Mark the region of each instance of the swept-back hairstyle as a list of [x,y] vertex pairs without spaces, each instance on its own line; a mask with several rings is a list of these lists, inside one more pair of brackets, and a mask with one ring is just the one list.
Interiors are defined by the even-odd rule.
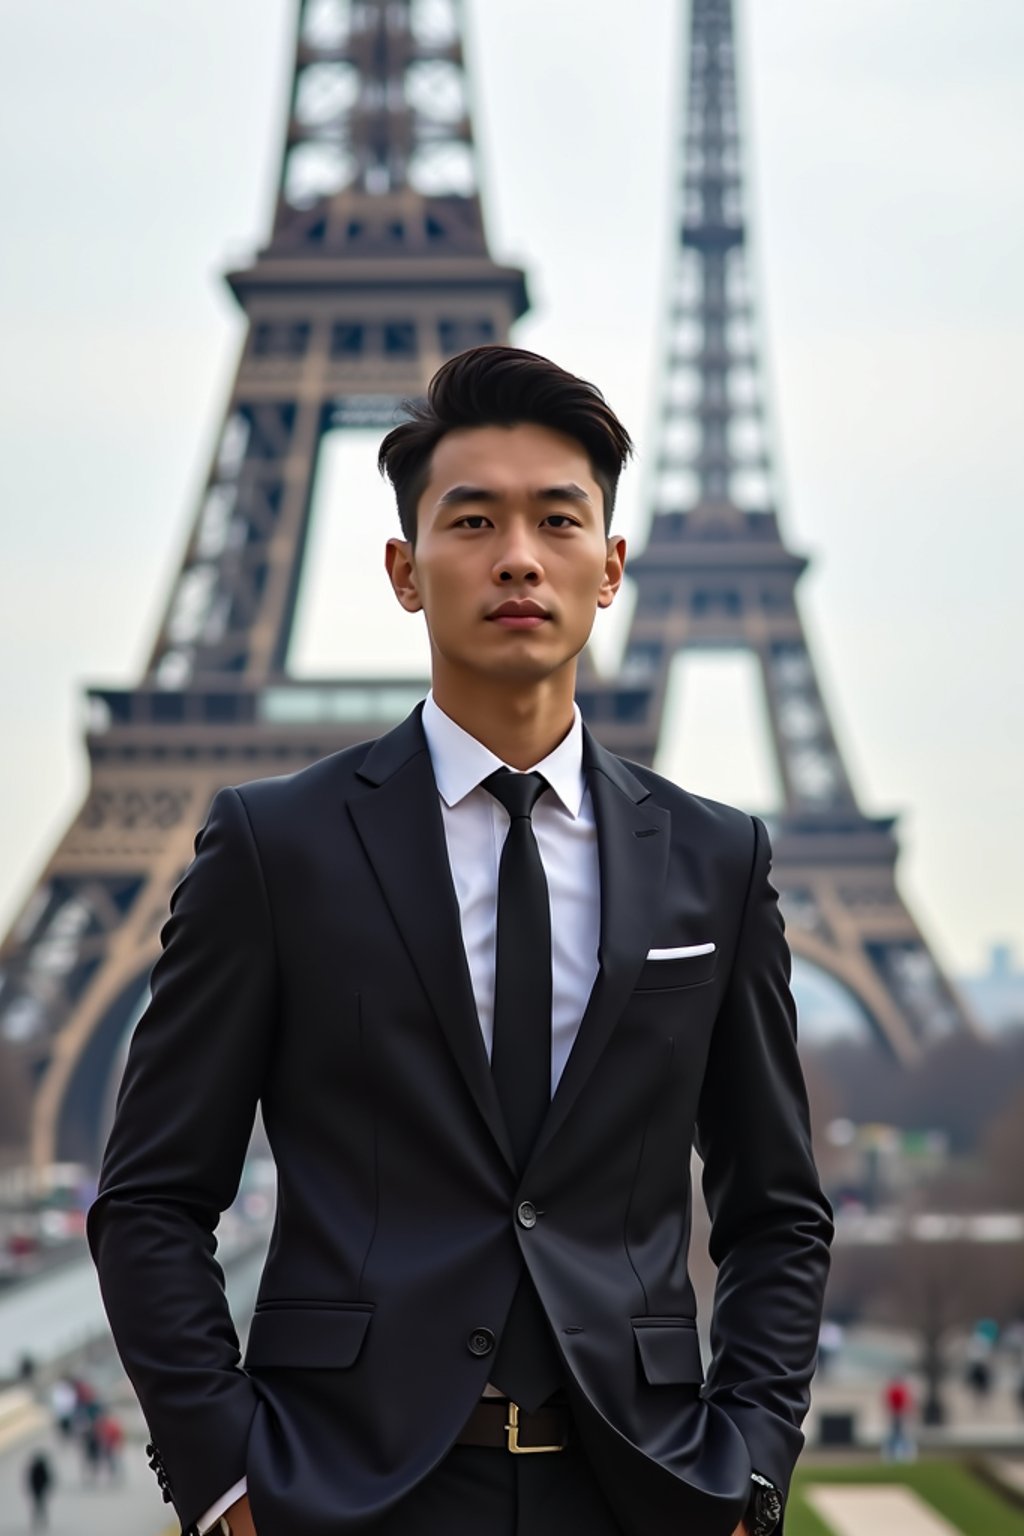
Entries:
[[408,418],[387,434],[379,449],[378,468],[394,485],[403,535],[415,543],[417,505],[429,478],[432,455],[439,441],[450,431],[466,428],[538,424],[577,440],[587,453],[595,480],[603,492],[605,527],[610,527],[619,477],[634,448],[629,434],[597,388],[535,353],[502,345],[485,345],[465,351],[448,360],[433,376],[425,399],[404,402]]

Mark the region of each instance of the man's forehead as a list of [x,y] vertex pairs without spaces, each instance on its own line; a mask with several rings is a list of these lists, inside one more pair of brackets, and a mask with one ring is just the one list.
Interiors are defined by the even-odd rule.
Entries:
[[441,494],[447,487],[442,481],[453,483],[477,479],[489,485],[520,484],[525,478],[532,486],[577,483],[591,494],[597,486],[586,449],[573,438],[540,426],[524,424],[513,427],[477,427],[454,430],[441,439],[433,453],[428,483]]

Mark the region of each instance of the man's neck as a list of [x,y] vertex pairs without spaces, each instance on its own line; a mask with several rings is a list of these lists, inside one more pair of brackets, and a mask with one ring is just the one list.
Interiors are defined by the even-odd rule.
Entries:
[[511,767],[521,770],[529,769],[549,755],[567,735],[573,724],[575,669],[570,679],[553,678],[523,686],[513,686],[490,680],[455,683],[434,673],[432,691],[438,707],[453,721]]

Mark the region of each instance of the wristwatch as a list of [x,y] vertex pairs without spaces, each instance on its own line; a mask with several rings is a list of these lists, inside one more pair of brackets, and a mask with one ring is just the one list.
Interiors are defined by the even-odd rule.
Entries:
[[767,1479],[756,1472],[751,1472],[752,1489],[746,1516],[746,1523],[751,1536],[772,1536],[779,1524],[782,1514],[782,1500],[779,1490]]

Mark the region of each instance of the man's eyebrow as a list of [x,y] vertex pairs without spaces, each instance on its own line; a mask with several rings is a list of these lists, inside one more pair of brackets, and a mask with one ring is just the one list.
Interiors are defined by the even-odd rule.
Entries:
[[461,484],[450,488],[438,498],[437,506],[440,508],[459,505],[471,502],[493,502],[499,499],[496,493],[481,487],[468,484]]
[[[450,488],[441,495],[436,504],[439,509],[471,503],[496,503],[504,498],[499,492],[472,484],[459,484]],[[583,488],[574,482],[545,487],[531,493],[532,499],[543,501],[567,501],[591,505],[591,498]]]
[[545,488],[534,493],[536,499],[547,500],[572,501],[591,505],[591,499],[588,493],[573,481],[565,484]]

